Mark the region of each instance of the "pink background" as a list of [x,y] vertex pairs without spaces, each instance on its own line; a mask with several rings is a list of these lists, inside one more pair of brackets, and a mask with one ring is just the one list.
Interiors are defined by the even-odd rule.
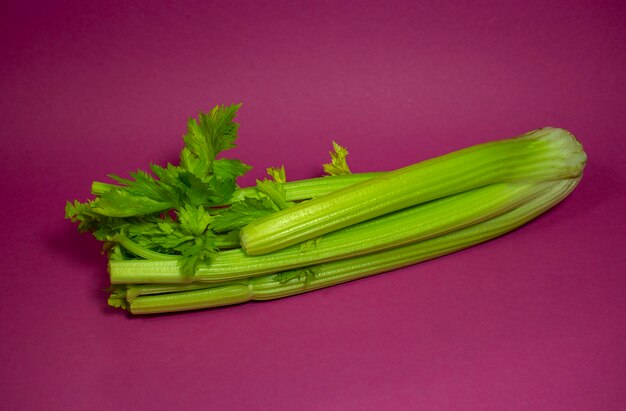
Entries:
[[[0,183],[3,208],[1,273],[0,400],[4,409],[17,410],[295,410],[626,410],[626,192],[624,182],[626,175],[626,6],[623,1],[300,2],[286,1],[167,3],[141,2],[34,2],[19,0],[0,4],[0,134],[3,144]],[[106,264],[98,243],[89,236],[79,236],[62,214],[66,199],[87,199],[90,181],[176,159],[187,118],[216,104],[242,102],[240,147],[231,153],[256,167],[242,183],[251,184],[267,166],[284,164],[291,179],[318,176],[333,138],[350,149],[353,171],[388,170],[469,145],[549,125],[567,128],[583,142],[590,159],[583,181],[571,197],[551,212],[508,236],[436,261],[293,298],[180,314],[133,318],[105,306]]]

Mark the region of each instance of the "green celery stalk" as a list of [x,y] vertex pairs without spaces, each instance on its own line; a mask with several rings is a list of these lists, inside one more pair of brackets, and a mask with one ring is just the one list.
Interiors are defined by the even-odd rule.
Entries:
[[129,302],[129,309],[132,314],[149,314],[200,309],[242,303],[252,300],[268,300],[290,296],[354,280],[376,274],[393,270],[442,256],[489,240],[509,232],[533,219],[557,204],[569,194],[579,182],[581,177],[552,182],[550,188],[534,198],[504,214],[449,233],[404,246],[362,256],[320,264],[311,269],[314,275],[293,276],[287,281],[283,281],[281,275],[267,275],[191,291],[174,292],[162,294],[138,296]]
[[[368,172],[366,173],[358,173],[343,175],[327,176],[301,180],[289,181],[283,183],[286,197],[286,201],[301,201],[319,197],[338,190],[370,179],[385,174],[384,172]],[[259,195],[255,187],[246,187],[235,191],[230,201],[230,203],[240,200],[246,197],[253,197]]]
[[125,285],[126,293],[126,297],[129,302],[141,295],[150,295],[195,290],[208,288],[209,286],[205,283],[197,283],[179,284],[131,284]]
[[587,158],[581,146],[570,133],[562,129],[544,128],[527,133],[520,137],[481,144],[418,163],[347,187],[252,222],[240,231],[241,247],[250,255],[266,254],[375,217],[428,201],[490,184],[501,182],[527,182],[546,181],[577,177],[582,171]]
[[[112,260],[109,265],[110,280],[112,284],[208,282],[221,282],[292,269],[384,250],[446,233],[504,213],[549,189],[552,184],[545,182],[532,184],[512,183],[500,183],[478,188],[411,207],[351,226],[325,235],[305,245],[294,245],[272,253],[258,256],[250,256],[240,249],[220,252],[210,263],[201,264],[193,277],[181,274],[176,260],[168,256],[160,261],[158,257],[150,260]],[[120,243],[132,252],[135,247],[124,239],[118,239]]]
[[[286,201],[300,201],[322,196],[337,190],[384,174],[383,172],[370,172],[368,173],[358,173],[345,175],[329,176],[300,180],[284,183],[286,197]],[[246,197],[257,197],[258,193],[255,187],[244,187],[236,190],[226,205],[239,201]],[[117,187],[118,185],[95,181],[91,185],[91,193],[95,195],[100,195],[108,191]],[[173,208],[174,204],[169,204],[166,208]]]

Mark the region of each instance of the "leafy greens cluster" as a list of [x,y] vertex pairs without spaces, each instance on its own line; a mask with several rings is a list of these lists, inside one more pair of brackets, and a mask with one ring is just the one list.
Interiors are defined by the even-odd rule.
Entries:
[[[79,232],[90,232],[102,242],[111,259],[141,258],[155,260],[177,260],[183,275],[193,275],[201,262],[211,262],[219,249],[238,247],[238,230],[250,222],[296,204],[287,200],[284,185],[286,178],[284,167],[266,169],[270,179],[257,180],[256,191],[237,201],[231,201],[237,188],[236,179],[252,168],[236,159],[218,158],[222,152],[235,147],[239,126],[234,120],[240,104],[228,106],[217,106],[206,114],[200,113],[198,119],[189,119],[178,166],[168,163],[165,167],[150,164],[150,172],[139,170],[130,174],[130,178],[109,175],[117,184],[99,184],[96,198],[83,203],[76,201],[67,203],[65,209],[66,218],[78,223]],[[335,153],[331,152],[331,164],[325,164],[324,169],[328,175],[346,174],[350,172],[345,160],[347,151],[333,141]]]
[[75,201],[66,205],[66,217],[79,223],[79,230],[92,232],[96,238],[106,242],[105,249],[109,250],[112,258],[127,258],[129,253],[133,256],[155,259],[178,259],[183,273],[192,275],[200,262],[210,260],[217,251],[217,237],[212,226],[215,217],[213,208],[227,203],[237,188],[236,178],[245,174],[251,168],[237,159],[217,158],[222,152],[234,147],[239,125],[233,120],[240,105],[216,106],[208,114],[200,113],[198,119],[190,119],[183,139],[185,144],[181,152],[179,165],[168,164],[165,168],[154,164],[150,165],[151,173],[140,170],[130,174],[130,178],[122,178],[116,175],[109,176],[118,184],[110,185],[93,200],[82,203]]

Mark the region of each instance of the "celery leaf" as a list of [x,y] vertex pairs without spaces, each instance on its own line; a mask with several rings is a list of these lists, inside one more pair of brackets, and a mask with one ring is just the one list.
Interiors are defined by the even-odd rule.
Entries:
[[323,167],[326,174],[331,176],[338,175],[343,175],[352,174],[346,160],[346,158],[349,154],[346,148],[341,146],[334,141],[333,142],[333,147],[334,151],[329,152],[331,159],[331,163],[323,164]]
[[256,219],[264,217],[276,211],[272,202],[267,198],[261,198],[247,197],[230,206],[215,217],[213,224],[213,229],[217,232],[226,232],[239,229]]

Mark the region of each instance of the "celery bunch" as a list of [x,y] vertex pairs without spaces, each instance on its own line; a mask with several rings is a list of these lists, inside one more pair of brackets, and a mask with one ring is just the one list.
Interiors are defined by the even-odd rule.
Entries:
[[481,144],[386,173],[351,174],[346,162],[347,150],[335,143],[330,163],[323,165],[328,177],[287,182],[284,168],[268,168],[270,178],[257,182],[256,187],[238,188],[235,180],[250,168],[238,160],[219,158],[220,153],[234,146],[238,126],[233,120],[239,105],[217,108],[190,121],[178,165],[151,166],[152,174],[138,170],[128,179],[113,176],[117,184],[93,183],[94,201],[67,203],[66,217],[79,223],[79,231],[89,231],[102,242],[109,256],[110,290],[109,304],[139,314],[191,310],[294,295],[410,265],[475,245],[513,230],[557,204],[573,190],[581,178],[587,157],[576,139],[565,130],[545,127],[514,138]]

